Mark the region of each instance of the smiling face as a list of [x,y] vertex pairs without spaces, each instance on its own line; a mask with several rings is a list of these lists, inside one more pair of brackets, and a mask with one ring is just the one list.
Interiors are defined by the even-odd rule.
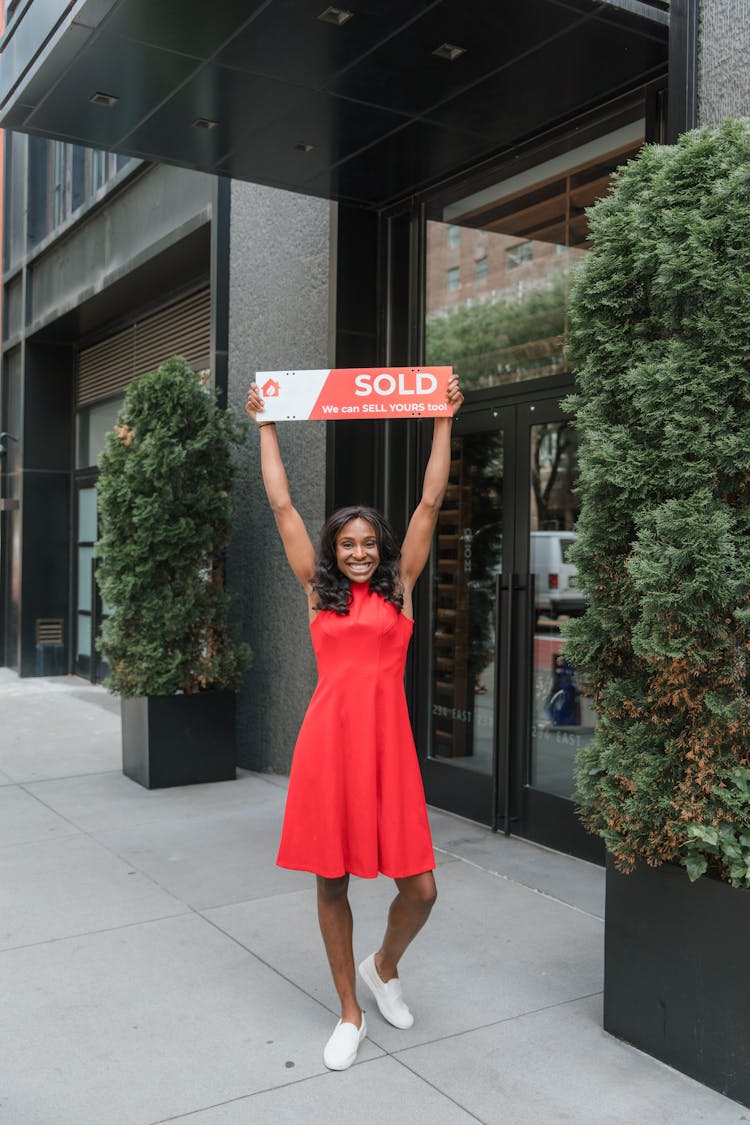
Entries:
[[350,581],[357,583],[369,582],[380,562],[380,557],[375,529],[369,522],[361,518],[355,518],[343,525],[336,537],[336,560],[338,568]]

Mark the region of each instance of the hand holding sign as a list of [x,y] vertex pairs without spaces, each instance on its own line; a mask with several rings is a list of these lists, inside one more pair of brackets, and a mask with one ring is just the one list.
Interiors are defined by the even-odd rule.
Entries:
[[[451,367],[438,367],[329,369],[325,370],[258,372],[249,393],[246,409],[259,423],[282,420],[334,419],[339,420],[364,419],[450,417],[464,401]],[[260,422],[257,415],[262,412],[263,418]]]
[[464,401],[464,395],[460,388],[458,376],[454,372],[449,379],[447,390],[447,399],[452,409],[452,416],[454,418]]
[[264,412],[264,400],[257,382],[253,381],[250,385],[247,395],[245,411],[259,426],[267,424],[265,420],[258,417],[258,414]]

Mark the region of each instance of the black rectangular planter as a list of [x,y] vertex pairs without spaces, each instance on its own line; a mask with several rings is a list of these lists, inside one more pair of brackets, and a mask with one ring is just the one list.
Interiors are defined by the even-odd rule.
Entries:
[[691,884],[684,869],[669,865],[654,869],[640,863],[633,874],[625,876],[617,873],[608,855],[606,877],[604,1019],[605,1030],[740,1103],[750,1106],[750,973],[748,969],[748,942],[750,938],[750,892],[704,877]]
[[236,774],[235,729],[235,692],[209,692],[199,694],[149,697],[123,697],[121,701],[123,771],[125,775],[149,789],[234,779]]

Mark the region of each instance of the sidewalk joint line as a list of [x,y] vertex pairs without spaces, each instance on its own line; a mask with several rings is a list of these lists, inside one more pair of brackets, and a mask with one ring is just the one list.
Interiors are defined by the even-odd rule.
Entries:
[[[326,1078],[334,1083],[336,1072],[324,1069],[317,1073],[294,1079],[279,1085],[266,1087],[222,1101],[202,1106],[184,1113],[152,1121],[148,1125],[167,1125],[171,1122],[186,1121],[191,1117],[219,1108],[244,1101],[248,1101],[260,1095],[266,1094]],[[382,1053],[374,1058],[359,1060],[354,1063],[350,1069],[369,1066],[387,1058],[391,1059],[417,1078],[460,1109],[469,1117],[485,1125],[485,1121],[463,1107],[460,1103],[404,1064],[388,1052],[381,1048]]]
[[432,1089],[442,1097],[449,1101],[453,1104],[469,1117],[483,1125],[488,1125],[488,1122],[463,1105],[456,1099],[410,1066],[394,1054],[389,1053],[389,1057],[393,1058],[395,1062],[402,1066],[408,1072]]
[[273,965],[232,934],[228,932],[210,918],[205,917],[200,911],[196,910],[197,914],[208,924],[212,926],[220,933],[238,946],[266,968],[286,982],[303,995],[317,1004],[334,1017],[337,1018],[335,1011],[317,997],[312,995],[302,986]]
[[604,921],[603,917],[577,906],[557,897],[550,892],[531,886],[502,872],[495,871],[477,862],[433,844],[435,851],[449,856],[496,878],[502,879],[514,885],[595,920],[603,925]]
[[[391,1059],[443,1098],[452,1103],[468,1117],[484,1125],[486,1121],[464,1106],[460,1102],[409,1065],[402,1056],[408,1052],[467,1035],[475,1031],[482,1031],[518,1019],[549,1011],[601,995],[599,991],[547,1005],[449,1035],[443,1036],[394,1051],[382,1047],[368,1034],[369,1042],[382,1052],[377,1058],[362,1060],[354,1064],[352,1068],[372,1064],[383,1058]],[[166,1125],[170,1122],[186,1121],[191,1117],[213,1109],[251,1099],[258,1096],[316,1080],[327,1076],[329,1071],[318,1073],[254,1091],[223,1101],[199,1107],[186,1113],[159,1119],[149,1125]],[[269,968],[273,968],[238,941],[239,945]],[[289,980],[284,975],[273,969],[282,979]],[[297,989],[307,995],[303,989],[296,985]]]
[[[271,1093],[330,1076],[335,1073],[324,1068],[321,1072],[290,1080],[279,1085],[266,1087],[216,1103],[199,1107],[186,1113],[157,1120],[149,1123],[149,1125],[166,1125],[170,1122],[186,1120],[190,1117],[218,1108],[251,1099],[263,1094]],[[362,1060],[353,1064],[352,1069],[356,1066],[365,1066],[385,1056],[381,1055],[376,1059]]]
[[484,1031],[500,1025],[532,1016],[603,995],[603,988],[594,992],[580,995],[539,1007],[507,1016],[457,1032],[451,1033],[407,1047],[403,1047],[392,1053],[394,1057],[398,1056],[400,1062],[400,1056],[410,1051],[434,1045],[434,1044],[460,1038],[478,1031]]
[[103,776],[121,773],[121,770],[116,766],[109,769],[63,775],[51,777],[27,778],[23,780],[10,782],[14,785],[25,790],[27,786],[43,784],[49,782],[60,782],[76,780],[80,778]]
[[184,909],[177,913],[164,915],[127,922],[112,926],[66,934],[17,945],[0,948],[0,957],[10,952],[71,941],[103,934],[112,933],[140,926],[145,926],[188,916],[193,913],[187,905],[183,904]]
[[77,824],[68,816],[56,809],[37,794],[24,789],[27,794],[38,801],[43,806],[67,823],[73,825],[81,835],[149,882],[165,895],[189,911],[196,912],[195,908],[164,886],[152,875],[140,867],[128,857],[122,855],[112,846],[105,843],[94,835],[94,831]]

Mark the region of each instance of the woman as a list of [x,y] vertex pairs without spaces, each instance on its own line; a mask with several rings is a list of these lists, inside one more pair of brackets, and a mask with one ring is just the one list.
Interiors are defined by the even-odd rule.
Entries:
[[[359,973],[385,1019],[398,1028],[409,1028],[414,1021],[403,997],[397,968],[404,951],[427,920],[436,897],[433,854],[422,783],[406,705],[403,682],[406,654],[413,627],[413,588],[426,563],[449,475],[451,417],[437,418],[421,496],[400,549],[386,520],[371,508],[347,508],[334,513],[325,524],[317,557],[307,530],[292,503],[273,422],[262,421],[263,399],[255,382],[248,392],[246,410],[259,426],[263,480],[290,566],[305,590],[319,678],[295,747],[277,864],[283,867],[310,871],[316,875],[319,922],[342,1014],[324,1050],[324,1063],[333,1070],[349,1068],[367,1031],[364,1016],[357,999],[348,886],[350,874],[371,879],[382,873],[393,878],[399,891],[390,907],[382,946],[359,965]],[[448,385],[447,398],[455,413],[464,399],[455,376]]]

